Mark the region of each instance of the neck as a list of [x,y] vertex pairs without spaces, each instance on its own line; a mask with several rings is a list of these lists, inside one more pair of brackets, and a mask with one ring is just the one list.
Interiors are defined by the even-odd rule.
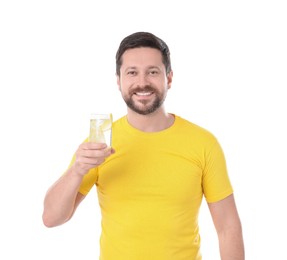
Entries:
[[129,123],[130,124],[137,129],[142,131],[145,132],[156,132],[161,131],[168,128],[173,124],[174,120],[174,116],[170,114],[169,114],[162,108],[160,108],[156,111],[150,114],[146,115],[142,115],[137,113],[133,111],[128,108],[127,119]]

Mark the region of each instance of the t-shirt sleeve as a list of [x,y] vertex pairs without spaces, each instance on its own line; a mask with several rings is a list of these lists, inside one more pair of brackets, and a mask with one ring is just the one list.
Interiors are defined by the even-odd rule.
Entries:
[[222,149],[217,139],[210,150],[206,152],[205,157],[205,165],[203,173],[203,190],[205,198],[208,203],[215,202],[221,200],[225,198],[233,193],[233,189],[228,175],[225,157]]
[[98,177],[98,173],[97,168],[94,168],[90,170],[84,177],[79,189],[79,192],[84,195],[87,195],[92,188],[95,184],[96,182]]

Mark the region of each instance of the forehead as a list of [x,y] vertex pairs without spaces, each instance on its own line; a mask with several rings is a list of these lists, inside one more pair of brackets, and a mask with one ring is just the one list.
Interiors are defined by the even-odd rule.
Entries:
[[123,54],[122,57],[122,65],[123,67],[132,66],[149,65],[158,66],[163,66],[162,56],[161,52],[157,49],[146,47],[141,47],[139,48],[135,48],[126,50]]

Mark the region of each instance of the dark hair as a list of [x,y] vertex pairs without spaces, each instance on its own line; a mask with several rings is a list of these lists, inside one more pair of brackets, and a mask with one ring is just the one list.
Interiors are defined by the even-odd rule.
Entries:
[[136,32],[126,37],[121,41],[120,45],[116,54],[116,74],[120,76],[120,70],[122,63],[122,56],[125,51],[129,49],[143,47],[150,47],[156,49],[157,49],[161,52],[163,64],[165,65],[166,71],[168,73],[171,71],[170,52],[168,47],[166,43],[162,40],[156,36],[150,33],[146,32]]

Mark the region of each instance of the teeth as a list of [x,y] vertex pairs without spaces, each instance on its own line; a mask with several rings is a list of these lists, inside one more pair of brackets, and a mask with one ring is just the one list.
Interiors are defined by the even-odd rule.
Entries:
[[151,95],[151,92],[137,92],[136,95],[142,96],[146,96]]

